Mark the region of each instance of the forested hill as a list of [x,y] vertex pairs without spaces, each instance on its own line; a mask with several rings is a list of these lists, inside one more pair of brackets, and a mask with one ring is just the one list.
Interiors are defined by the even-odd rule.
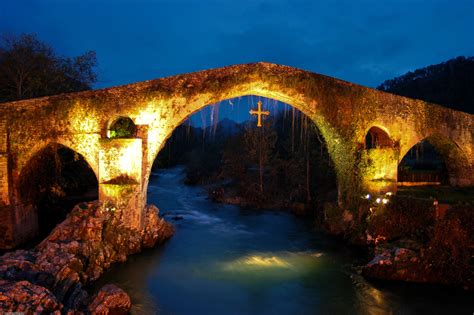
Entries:
[[442,63],[415,70],[406,74],[384,82],[376,89],[404,96],[423,100],[441,105],[458,110],[474,114],[474,57],[458,57]]

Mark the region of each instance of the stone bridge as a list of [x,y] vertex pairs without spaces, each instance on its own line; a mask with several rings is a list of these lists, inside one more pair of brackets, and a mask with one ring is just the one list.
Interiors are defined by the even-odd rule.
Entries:
[[[317,125],[325,140],[337,174],[339,202],[340,206],[349,206],[352,198],[360,198],[361,194],[369,192],[374,194],[397,190],[397,165],[412,146],[424,139],[433,144],[443,157],[449,171],[449,180],[452,185],[465,186],[474,184],[474,116],[418,100],[398,96],[299,69],[267,63],[253,63],[208,70],[99,90],[80,92],[0,104],[0,196],[3,236],[11,244],[22,242],[37,232],[37,216],[35,207],[26,203],[19,192],[22,171],[41,150],[52,143],[64,145],[83,156],[96,175],[99,185],[99,199],[113,203],[128,210],[122,214],[125,224],[133,229],[142,226],[142,213],[147,197],[147,188],[152,165],[158,153],[175,128],[195,112],[210,104],[241,96],[254,95],[273,99],[289,104],[304,113]],[[133,138],[109,138],[111,125],[120,117],[129,117],[137,127]],[[376,145],[365,143],[368,134],[377,141]]]

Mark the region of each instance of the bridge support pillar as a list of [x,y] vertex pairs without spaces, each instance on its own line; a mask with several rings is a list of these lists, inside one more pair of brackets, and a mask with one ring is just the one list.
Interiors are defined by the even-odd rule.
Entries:
[[10,190],[9,185],[8,162],[8,142],[7,123],[5,119],[1,119],[0,122],[0,204],[9,205],[10,203],[9,196]]
[[8,168],[8,162],[9,158],[8,153],[8,142],[7,123],[5,119],[1,119],[0,122],[0,249],[12,248],[15,244],[14,233],[14,209],[11,205],[10,198],[10,178]]
[[374,195],[380,195],[389,192],[396,193],[397,187],[397,181],[398,163],[399,151],[397,148],[389,147],[384,148],[380,148],[366,149],[361,152],[361,159],[359,167],[361,178],[361,187],[364,192]]
[[135,139],[103,139],[100,141],[99,158],[99,199],[104,202],[106,207],[111,211],[121,210],[122,219],[124,223],[128,228],[137,229],[142,229],[142,213],[145,205],[142,193],[142,174],[143,166],[142,139]]

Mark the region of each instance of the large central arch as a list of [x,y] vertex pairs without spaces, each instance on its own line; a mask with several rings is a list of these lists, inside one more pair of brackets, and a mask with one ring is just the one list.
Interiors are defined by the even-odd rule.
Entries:
[[[341,160],[336,158],[336,154],[344,154],[343,150],[339,145],[341,136],[334,128],[330,128],[330,122],[326,121],[322,115],[318,115],[317,108],[317,101],[314,100],[307,104],[300,98],[289,95],[285,93],[272,91],[256,84],[257,85],[245,86],[237,85],[227,93],[217,97],[213,95],[203,94],[191,103],[186,104],[187,109],[184,115],[178,115],[171,125],[168,128],[160,130],[162,132],[161,142],[150,143],[150,151],[153,155],[148,158],[152,161],[154,161],[166,142],[171,136],[174,130],[192,115],[206,107],[210,104],[223,103],[230,99],[248,96],[257,96],[275,100],[289,105],[295,108],[307,116],[311,121],[320,131],[327,145],[329,155],[336,169],[337,182],[344,179],[340,176],[345,176],[342,171],[337,171],[341,163],[336,162]],[[146,197],[152,162],[144,175],[145,183],[144,181],[143,191]],[[154,123],[152,123],[149,130],[153,130]],[[339,190],[339,194],[344,193]]]
[[[334,161],[329,153],[327,149],[326,139],[325,135],[321,137],[320,130],[318,126],[318,122],[311,120],[303,111],[297,111],[297,109],[289,104],[280,102],[280,104],[293,109],[293,115],[295,115],[295,109],[297,117],[304,117],[306,124],[315,126],[315,133],[314,138],[308,138],[307,141],[320,143],[320,144],[324,149],[320,150],[322,155],[324,153],[325,159],[329,158],[328,164],[329,162],[328,168],[332,174],[331,178],[328,182],[328,187],[331,187],[331,202],[335,202],[334,198],[338,196],[336,196],[334,188],[337,184],[337,175],[334,166]],[[188,119],[190,117],[197,112],[217,104],[208,104],[191,113],[187,116],[178,121],[178,126],[172,130],[167,134],[166,139],[161,145],[158,151],[157,156],[165,149],[165,144],[169,144],[169,141],[177,129],[185,123]],[[269,98],[264,98],[264,100],[268,100],[266,110],[268,110],[272,113],[271,116],[276,112],[270,109],[274,106],[277,106],[277,100]],[[220,109],[224,106],[231,106],[230,104],[236,103],[235,99],[225,99],[218,103]],[[262,96],[252,95],[244,95],[241,97],[257,97],[259,101]],[[149,179],[151,174],[149,174],[144,188],[147,189]],[[287,173],[286,176],[292,176],[292,173]],[[156,156],[154,162],[156,163],[157,158]],[[257,103],[255,100],[255,107]]]

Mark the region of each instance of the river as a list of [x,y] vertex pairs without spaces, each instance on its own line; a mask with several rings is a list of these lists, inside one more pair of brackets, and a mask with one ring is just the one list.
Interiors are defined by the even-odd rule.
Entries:
[[314,230],[310,222],[283,211],[265,211],[240,208],[236,206],[217,204],[207,199],[205,191],[200,187],[185,186],[183,168],[178,167],[151,174],[147,202],[157,205],[164,216],[176,226],[176,234],[164,246],[129,257],[126,263],[114,265],[91,289],[96,290],[104,283],[115,283],[127,291],[133,300],[132,314],[377,314],[472,314],[474,310],[472,295],[467,292],[434,286],[400,283],[369,283],[357,273],[355,266],[365,261],[363,256],[342,243]]

